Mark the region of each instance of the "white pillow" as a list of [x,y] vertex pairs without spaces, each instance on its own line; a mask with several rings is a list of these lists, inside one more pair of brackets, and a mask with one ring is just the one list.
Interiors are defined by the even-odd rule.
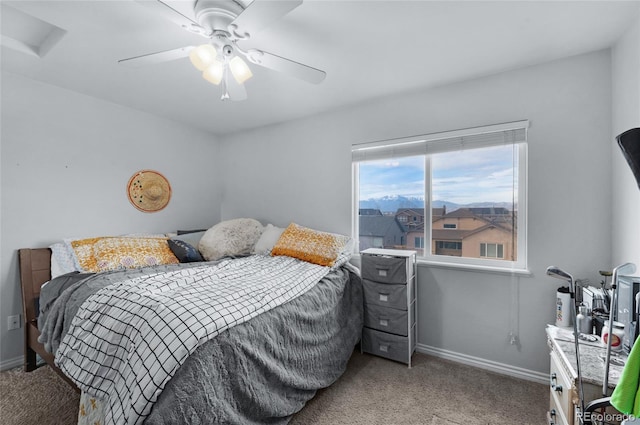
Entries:
[[56,243],[48,247],[52,250],[51,263],[51,277],[52,279],[58,276],[71,272],[81,270],[76,264],[74,260],[74,254],[66,244],[62,243]]
[[59,264],[55,256],[52,255],[51,258],[50,265],[50,269],[51,279],[53,279],[64,274],[62,267]]
[[278,240],[285,229],[278,227],[274,226],[271,224],[267,224],[262,233],[262,234],[256,243],[252,251],[252,254],[259,254],[269,252],[273,247]]
[[261,236],[263,229],[262,225],[258,220],[247,218],[239,218],[220,222],[207,230],[200,240],[198,248],[203,258],[208,261],[213,261],[228,256],[236,256],[248,254]]

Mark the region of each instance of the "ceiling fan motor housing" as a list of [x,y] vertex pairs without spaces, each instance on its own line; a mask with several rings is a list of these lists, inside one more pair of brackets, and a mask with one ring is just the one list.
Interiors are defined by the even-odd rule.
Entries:
[[196,18],[199,24],[213,33],[215,31],[228,31],[228,26],[239,14],[243,12],[246,6],[234,0],[198,0],[195,5],[194,9]]

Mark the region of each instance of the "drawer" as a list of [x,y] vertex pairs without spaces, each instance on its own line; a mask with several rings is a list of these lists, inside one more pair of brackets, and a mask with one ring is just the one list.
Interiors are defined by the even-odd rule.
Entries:
[[373,304],[385,307],[390,307],[398,309],[407,310],[407,291],[409,291],[409,300],[413,300],[413,290],[414,286],[412,283],[408,285],[398,284],[385,284],[363,279],[363,283],[365,302],[367,304]]
[[362,278],[382,283],[397,284],[402,284],[407,282],[408,278],[412,278],[413,270],[411,266],[411,262],[406,258],[402,257],[392,257],[379,255],[363,254],[361,267],[362,271]]
[[404,336],[408,336],[408,330],[410,327],[408,320],[408,315],[411,314],[411,324],[415,323],[415,309],[411,307],[410,311],[397,309],[371,304],[365,304],[364,309],[364,326],[378,330]]
[[572,383],[561,366],[562,364],[555,351],[552,351],[550,356],[551,360],[550,369],[550,382],[549,386],[551,395],[551,399],[555,399],[554,403],[556,412],[558,417],[564,419],[564,422],[558,419],[557,423],[564,423],[573,424],[573,418],[574,406],[572,402],[572,398],[574,390]]
[[[362,351],[407,364],[409,363],[410,354],[415,346],[415,342],[411,345],[413,345],[410,352],[409,345],[410,342],[408,337],[400,336],[367,328],[364,327],[362,337]],[[414,325],[413,329],[414,335],[416,327]]]
[[549,410],[546,415],[547,419],[547,425],[570,425],[564,413],[561,408],[557,404],[557,398],[551,390],[550,397],[550,406]]

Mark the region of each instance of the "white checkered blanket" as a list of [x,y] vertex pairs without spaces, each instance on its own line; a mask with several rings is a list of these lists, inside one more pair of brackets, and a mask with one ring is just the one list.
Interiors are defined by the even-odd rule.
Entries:
[[152,274],[119,282],[99,290],[82,304],[56,354],[56,364],[86,393],[101,398],[105,402],[107,424],[139,424],[147,416],[165,385],[184,361],[197,347],[225,330],[293,299],[309,290],[327,274],[331,269],[283,256],[272,257],[259,255],[233,260],[226,260],[216,265],[209,265]]

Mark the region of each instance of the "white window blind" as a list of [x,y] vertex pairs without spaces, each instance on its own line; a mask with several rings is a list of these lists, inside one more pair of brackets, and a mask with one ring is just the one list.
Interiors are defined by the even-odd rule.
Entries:
[[352,161],[357,162],[429,154],[459,150],[463,150],[502,145],[524,143],[527,139],[528,120],[514,122],[423,135],[373,142],[352,145]]

